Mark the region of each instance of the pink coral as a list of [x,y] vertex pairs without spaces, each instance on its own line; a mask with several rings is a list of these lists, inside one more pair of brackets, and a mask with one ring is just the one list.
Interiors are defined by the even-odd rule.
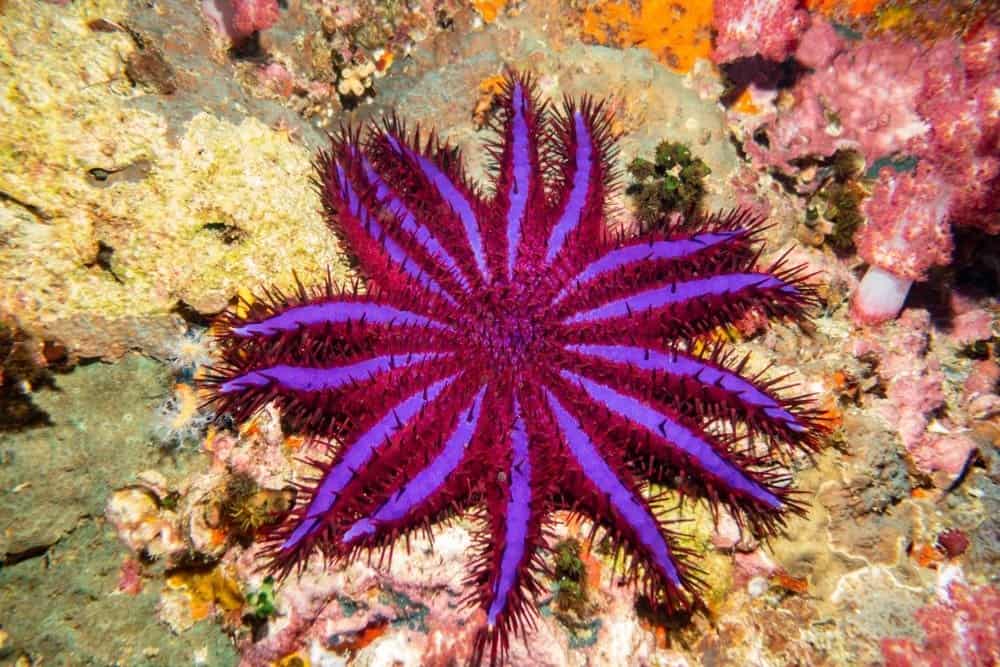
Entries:
[[801,8],[799,0],[715,0],[713,24],[717,32],[716,44],[712,56],[717,63],[727,62],[743,57],[758,55],[770,60],[782,61],[793,51],[798,40],[808,23],[808,14]]
[[952,188],[929,166],[921,164],[915,173],[897,173],[891,168],[884,168],[871,196],[863,208],[869,222],[855,235],[858,254],[871,265],[854,298],[851,311],[855,320],[865,323],[876,323],[895,317],[901,308],[912,281],[926,279],[926,273],[932,266],[946,264],[950,260],[952,249],[951,227],[948,214],[953,200]]
[[275,24],[279,17],[279,8],[277,0],[231,0],[234,12],[233,24],[240,36],[248,36],[255,32],[266,30]]
[[969,457],[977,448],[977,444],[973,438],[963,433],[955,433],[943,435],[926,434],[911,451],[911,456],[919,469],[928,472],[940,472],[945,473],[941,479],[934,478],[942,486],[954,479],[964,468],[968,461]]
[[922,645],[908,639],[883,639],[881,646],[887,667],[943,667],[947,666],[988,667],[995,665],[1000,661],[1000,627],[995,623],[1000,614],[1000,591],[991,586],[972,589],[958,582],[950,584],[945,600],[919,610],[915,616],[925,630],[926,638]]
[[273,62],[259,68],[257,71],[258,80],[266,87],[278,95],[285,98],[290,97],[294,89],[295,83],[293,75],[282,63]]
[[[916,45],[893,42],[886,37],[863,42],[853,49],[840,53],[825,67],[803,77],[793,91],[794,105],[765,117],[755,136],[762,130],[767,134],[767,146],[748,138],[744,148],[760,163],[790,172],[796,169],[795,161],[811,156],[826,157],[841,149],[854,149],[863,155],[869,164],[882,157],[904,149],[911,140],[924,134],[928,127],[915,110],[923,87],[927,65]],[[818,60],[830,58],[830,53],[809,54]]]
[[[793,105],[760,117],[747,134],[745,149],[758,163],[790,172],[800,169],[802,158],[827,158],[839,150],[855,149],[870,166],[892,155],[909,155],[920,160],[916,173],[902,174],[884,168],[865,211],[868,219],[856,236],[859,253],[871,266],[854,299],[851,310],[856,321],[871,324],[891,319],[898,314],[913,281],[926,279],[928,269],[951,262],[953,225],[978,227],[992,234],[1000,233],[1000,112],[1000,27],[984,22],[963,41],[943,40],[929,47],[884,36],[847,46],[824,20],[816,18],[800,41],[795,57],[815,71],[803,77],[792,91]],[[757,48],[765,56],[765,45]]]
[[[906,148],[922,160],[916,176],[907,178],[884,173],[866,209],[869,221],[856,235],[860,255],[874,267],[890,273],[902,280],[921,280],[930,266],[947,264],[951,258],[951,225],[974,226],[993,234],[1000,233],[1000,211],[996,204],[1000,195],[1000,64],[996,57],[1000,29],[990,24],[983,24],[960,49],[956,42],[940,42],[925,57],[924,81],[915,108],[928,127],[928,131],[914,136]],[[889,319],[899,313],[905,293],[894,299],[887,298],[887,292],[864,280],[851,309],[857,319],[867,323]],[[872,302],[887,303],[891,305],[878,310],[868,307]]]
[[809,27],[802,36],[794,55],[795,59],[802,64],[814,70],[824,68],[830,64],[836,55],[844,49],[844,40],[837,34],[832,25],[821,16],[815,16]]
[[996,204],[1000,194],[1000,60],[997,56],[1000,28],[986,22],[960,46],[954,42],[946,42],[932,49],[927,59],[930,66],[917,110],[930,123],[930,131],[912,146],[912,151],[932,165],[954,189],[955,199],[950,215],[955,225],[978,227],[992,234],[1000,233],[1000,211]]
[[275,24],[279,17],[279,6],[277,0],[201,0],[202,11],[211,26],[215,31],[234,42],[242,40],[256,32],[266,30]]
[[854,354],[874,353],[879,359],[877,373],[885,386],[886,399],[877,402],[877,409],[888,424],[899,433],[900,439],[910,458],[918,470],[926,474],[937,473],[934,481],[945,485],[959,473],[976,445],[971,437],[943,419],[934,433],[928,431],[932,414],[945,405],[945,376],[939,358],[930,351],[931,317],[926,310],[906,309],[887,335],[872,333],[858,340],[855,346]]

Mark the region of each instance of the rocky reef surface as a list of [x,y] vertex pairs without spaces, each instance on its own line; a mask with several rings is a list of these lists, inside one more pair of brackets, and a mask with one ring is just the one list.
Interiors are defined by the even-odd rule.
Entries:
[[[851,315],[850,300],[872,258],[866,240],[927,198],[895,181],[958,177],[959,165],[927,159],[915,168],[907,158],[947,143],[948,114],[885,86],[931,86],[929,79],[877,79],[870,64],[929,44],[954,55],[953,72],[987,106],[991,73],[976,65],[998,18],[894,4],[778,1],[735,2],[714,13],[698,2],[442,2],[382,3],[75,0],[60,2],[5,1],[0,4],[0,524],[0,661],[13,664],[230,665],[448,665],[464,659],[473,628],[459,604],[469,527],[460,520],[397,551],[391,566],[361,561],[333,570],[318,559],[281,582],[266,577],[253,533],[287,511],[306,456],[324,456],[321,448],[282,428],[281,415],[269,407],[239,427],[200,413],[193,379],[211,359],[210,318],[261,285],[345,279],[351,273],[323,222],[311,182],[313,154],[341,122],[379,118],[392,111],[436,129],[465,150],[475,176],[484,175],[480,146],[498,79],[507,65],[534,72],[545,96],[590,94],[610,100],[622,168],[666,140],[686,146],[706,167],[699,205],[709,211],[740,205],[770,216],[766,259],[784,252],[816,272],[824,305],[808,328],[748,320],[723,334],[752,355],[751,370],[767,366],[815,395],[836,429],[822,453],[789,462],[809,512],[767,545],[755,542],[724,514],[717,521],[701,506],[685,506],[689,544],[707,575],[706,608],[688,617],[661,617],[640,605],[601,541],[587,542],[588,527],[567,520],[558,527],[559,555],[536,628],[511,644],[511,665],[835,665],[994,664],[1000,651],[997,629],[1000,489],[997,288],[1000,271],[992,228],[938,216],[931,222],[950,242],[910,248],[924,266],[899,315],[877,326]],[[866,134],[864,110],[840,93],[849,83],[885,107],[886,123]],[[747,15],[784,26],[761,37],[745,32]],[[631,222],[635,204],[622,190],[617,201],[622,221]],[[978,143],[974,158],[992,165],[996,146]]]

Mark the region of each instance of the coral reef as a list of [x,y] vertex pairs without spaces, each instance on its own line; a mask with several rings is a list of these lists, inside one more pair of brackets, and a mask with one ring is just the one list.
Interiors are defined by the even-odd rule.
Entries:
[[[129,24],[137,35],[143,24],[128,17],[124,3],[105,2],[5,7],[0,54],[0,83],[11,93],[0,100],[6,128],[0,140],[0,224],[6,247],[0,257],[0,310],[16,313],[20,327],[31,336],[65,345],[71,357],[117,358],[132,348],[163,356],[183,330],[182,312],[218,313],[240,285],[253,284],[260,269],[287,276],[289,263],[321,270],[337,266],[336,247],[322,240],[323,225],[309,198],[310,151],[257,118],[227,118],[210,113],[219,104],[231,112],[232,103],[198,99],[202,91],[185,68],[176,73],[178,90],[169,96],[133,85],[125,70],[128,56],[140,50],[130,32],[114,27]],[[169,49],[163,53],[168,62],[182,62],[224,87],[234,78],[218,69],[207,49],[194,61]],[[185,19],[170,13],[167,25],[182,31],[192,12],[185,7]],[[215,91],[221,100],[240,96],[234,90]],[[275,119],[274,109],[266,109],[258,117]],[[186,37],[180,43],[199,44]]]
[[[149,623],[155,615],[159,586],[145,582],[158,577],[149,557],[187,554],[189,548],[176,526],[164,520],[172,513],[154,490],[168,485],[163,474],[181,480],[205,465],[201,457],[188,453],[158,463],[163,473],[146,471],[158,457],[150,445],[152,416],[170,376],[161,365],[133,354],[115,365],[91,364],[53,375],[51,385],[39,385],[32,393],[32,402],[50,416],[51,424],[5,434],[0,449],[0,517],[0,560],[0,598],[9,651],[34,663],[101,664],[189,664],[197,651],[204,651],[213,664],[230,664],[235,660],[231,643],[216,627],[206,625],[179,639]],[[121,546],[102,518],[109,499],[116,510],[109,515],[122,526],[121,535],[142,545],[143,558],[123,558]],[[112,492],[128,481],[130,486]]]
[[802,33],[808,24],[808,14],[801,8],[798,0],[715,0],[713,22],[716,34],[712,57],[716,62],[723,63],[743,58],[757,56],[776,61],[782,61],[795,48]]
[[1000,220],[993,205],[1000,193],[1000,127],[996,91],[1000,88],[1000,67],[995,56],[1000,45],[1000,27],[987,20],[969,31],[962,40],[943,39],[926,48],[918,42],[886,35],[849,42],[839,37],[822,17],[815,16],[794,56],[811,69],[792,88],[777,95],[774,111],[750,117],[744,129],[744,148],[759,164],[795,174],[808,163],[832,158],[837,151],[853,150],[863,157],[870,173],[877,178],[871,198],[864,204],[865,221],[856,234],[857,253],[870,265],[853,302],[852,314],[857,322],[879,323],[897,316],[913,282],[927,279],[929,269],[951,262],[953,226],[974,226],[995,235],[1000,229]]
[[[652,158],[664,138],[687,147],[712,170],[703,180],[703,211],[745,207],[771,224],[758,235],[779,254],[818,273],[816,317],[795,327],[754,312],[706,334],[751,357],[744,374],[769,373],[816,395],[833,431],[829,449],[782,460],[808,512],[786,516],[787,530],[761,541],[723,507],[680,501],[673,478],[648,490],[662,501],[657,520],[686,519],[669,527],[703,573],[700,610],[665,613],[619,580],[629,573],[589,520],[556,511],[545,526],[555,553],[545,563],[534,623],[510,646],[506,665],[830,665],[995,661],[995,641],[984,626],[1000,571],[999,236],[989,236],[993,137],[988,120],[995,115],[996,4],[963,0],[821,0],[724,3],[660,0],[465,0],[256,2],[277,20],[247,35],[236,32],[232,1],[57,0],[0,4],[0,389],[0,663],[247,666],[461,664],[487,612],[469,613],[466,576],[480,526],[474,513],[398,542],[392,560],[377,552],[334,569],[315,557],[296,576],[268,580],[260,537],[270,531],[332,445],[293,434],[273,401],[243,423],[208,427],[192,383],[213,356],[210,318],[267,279],[286,287],[329,266],[338,285],[353,273],[330,238],[306,177],[326,131],[400,112],[462,148],[470,177],[488,183],[490,157],[477,149],[503,98],[505,66],[535,70],[541,94],[606,97],[622,170],[637,156]],[[866,268],[855,244],[898,265],[871,269],[884,286],[864,293],[909,299],[898,319],[873,328],[852,324],[848,302]],[[643,226],[622,187],[609,200],[617,232],[633,234]],[[707,339],[687,350],[701,356],[713,346]],[[737,4],[761,20],[741,24]],[[948,207],[937,220],[924,201]],[[900,224],[902,209],[923,227]],[[919,281],[900,275],[923,264]],[[912,247],[928,237],[940,247]]]

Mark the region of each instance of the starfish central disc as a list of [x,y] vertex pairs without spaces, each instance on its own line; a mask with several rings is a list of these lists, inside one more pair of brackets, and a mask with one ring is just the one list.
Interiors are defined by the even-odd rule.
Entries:
[[512,370],[520,370],[538,360],[544,353],[549,330],[557,324],[544,307],[538,306],[524,288],[510,285],[505,285],[484,290],[477,295],[475,305],[464,314],[462,330],[470,333],[470,340],[466,341],[492,370],[497,373]]

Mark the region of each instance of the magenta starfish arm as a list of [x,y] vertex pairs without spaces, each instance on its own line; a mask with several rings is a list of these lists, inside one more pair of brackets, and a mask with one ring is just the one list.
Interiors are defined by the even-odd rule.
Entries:
[[507,243],[507,278],[512,278],[522,236],[522,229],[527,208],[530,184],[532,180],[532,167],[529,140],[529,126],[526,118],[527,104],[523,83],[516,82],[512,97],[512,114],[510,146],[512,176],[510,184],[505,193],[509,203],[506,215]]
[[591,130],[582,111],[577,110],[572,113],[573,133],[575,144],[573,159],[572,184],[547,242],[545,261],[550,264],[562,249],[568,236],[579,227],[584,214],[584,210],[588,200],[592,200],[591,190],[600,186],[593,181],[591,173],[595,163],[595,148]]
[[643,499],[636,493],[625,486],[619,477],[609,466],[592,440],[581,427],[577,418],[570,414],[550,390],[545,389],[545,394],[556,421],[575,463],[593,486],[596,493],[605,496],[619,517],[634,533],[647,552],[651,563],[655,565],[660,575],[675,589],[683,589],[683,581],[670,547],[658,522]]
[[476,432],[483,400],[487,387],[483,386],[469,405],[458,414],[458,422],[442,449],[429,465],[418,472],[399,492],[394,494],[372,514],[356,521],[340,539],[344,545],[350,544],[362,537],[374,535],[381,525],[399,521],[411,514],[432,495],[440,490],[465,457],[465,453]]
[[400,198],[374,169],[369,160],[363,159],[363,168],[368,181],[375,186],[375,195],[383,207],[394,215],[401,229],[428,252],[431,259],[442,264],[442,269],[455,280],[464,294],[469,290],[468,282],[462,274],[456,261],[427,227],[419,223],[414,215]]
[[676,377],[692,378],[704,387],[712,387],[727,395],[727,399],[746,408],[759,408],[766,417],[782,423],[793,431],[802,432],[808,430],[805,422],[784,405],[780,400],[764,389],[735,372],[677,350],[662,352],[641,347],[618,345],[602,345],[573,344],[565,346],[567,350],[613,363],[647,371],[660,371]]
[[680,239],[653,241],[644,240],[627,245],[611,251],[588,265],[579,273],[570,280],[570,284],[563,288],[553,300],[553,304],[557,304],[573,291],[586,283],[611,273],[632,267],[641,263],[662,260],[675,260],[689,258],[695,254],[746,235],[745,230],[707,232]]
[[449,356],[451,353],[414,353],[378,356],[351,364],[331,367],[318,367],[281,364],[258,368],[237,374],[220,384],[218,391],[223,394],[243,390],[252,387],[261,387],[273,385],[277,388],[294,391],[311,392],[336,390],[352,384],[371,379],[378,374]]
[[798,294],[797,287],[793,284],[768,273],[736,273],[715,276],[671,284],[642,292],[630,297],[622,298],[592,309],[576,313],[562,320],[566,324],[592,324],[597,322],[631,315],[708,297],[726,297],[742,291],[751,290],[767,290],[779,292],[794,296]]
[[471,250],[477,267],[484,282],[489,282],[490,276],[480,228],[480,222],[473,206],[470,195],[464,191],[464,186],[455,183],[446,171],[438,164],[436,160],[413,149],[402,138],[386,132],[386,138],[397,155],[414,163],[455,215],[458,217],[464,229],[468,246]]
[[578,265],[581,251],[599,243],[604,232],[604,205],[614,179],[612,165],[614,154],[606,115],[603,106],[585,98],[581,104],[566,102],[563,112],[555,121],[555,149],[560,155],[562,170],[561,182],[558,187],[564,192],[553,212],[553,220],[545,242],[544,263],[550,266],[560,255],[569,254],[571,265]]
[[531,478],[532,470],[528,438],[525,424],[520,413],[519,406],[515,398],[514,407],[514,425],[510,435],[513,456],[510,471],[510,496],[505,509],[505,530],[503,550],[492,599],[487,610],[487,622],[490,627],[496,626],[498,617],[505,613],[511,591],[515,588],[518,577],[526,558],[529,523],[532,518],[532,497]]
[[602,407],[638,425],[655,437],[664,439],[668,447],[681,453],[703,477],[714,479],[722,489],[736,495],[751,498],[755,502],[772,510],[782,510],[784,505],[781,499],[764,485],[754,479],[720,453],[704,435],[685,426],[675,419],[649,406],[645,402],[617,391],[605,385],[563,369],[560,374],[564,379],[580,386],[592,400]]
[[413,422],[425,407],[437,398],[440,393],[458,377],[454,375],[438,381],[412,394],[391,408],[388,413],[351,443],[345,445],[337,459],[320,479],[306,508],[292,524],[294,528],[281,545],[280,549],[286,552],[298,548],[301,543],[323,525],[323,517],[331,511],[344,488],[386,442]]
[[229,332],[239,337],[260,336],[268,336],[312,326],[352,322],[399,326],[417,327],[444,330],[449,326],[435,319],[389,305],[370,301],[350,300],[332,300],[305,304],[289,308],[261,320],[232,327]]
[[[389,236],[378,221],[374,211],[378,209],[377,202],[365,201],[360,194],[357,186],[351,183],[346,171],[340,164],[335,164],[336,181],[339,185],[339,193],[342,202],[339,207],[338,223],[342,231],[354,227],[367,236],[370,243],[381,245],[388,260],[393,264],[395,269],[408,275],[430,291],[444,298],[454,305],[455,301],[451,294],[445,291],[435,279],[422,270],[412,255],[407,252],[393,237]],[[338,190],[331,188],[324,190],[328,200],[332,200]],[[367,267],[367,274],[374,276],[378,276],[378,267]],[[336,203],[328,202],[328,206],[335,207]],[[356,148],[352,147],[349,152],[356,153]],[[366,164],[367,160],[362,160],[362,166]]]
[[525,267],[532,259],[528,251],[538,239],[527,238],[533,230],[534,217],[545,206],[539,154],[539,139],[545,135],[541,124],[541,114],[543,107],[536,98],[533,82],[528,77],[516,77],[511,79],[497,102],[499,119],[496,128],[498,140],[488,147],[494,162],[493,169],[496,173],[494,209],[503,215],[502,223],[494,226],[504,231],[497,235],[497,247],[503,249],[500,271],[509,280],[513,279],[516,267]]

